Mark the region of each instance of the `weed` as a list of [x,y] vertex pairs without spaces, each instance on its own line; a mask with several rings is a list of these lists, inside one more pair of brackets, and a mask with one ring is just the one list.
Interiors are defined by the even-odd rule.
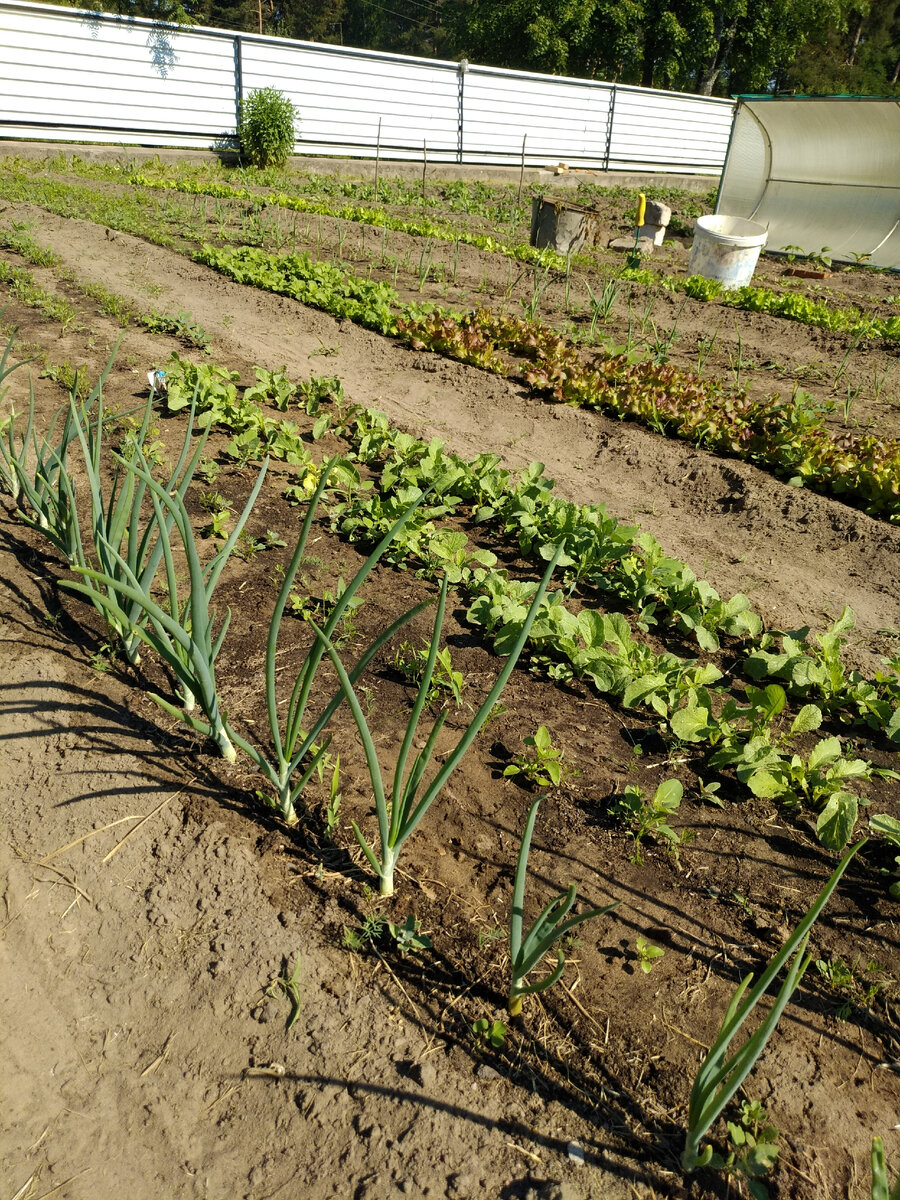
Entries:
[[646,938],[640,935],[636,938],[636,954],[640,970],[647,975],[652,971],[656,961],[666,953],[663,949],[649,944]]
[[250,92],[240,105],[238,132],[242,154],[251,165],[260,168],[284,166],[293,150],[295,138],[295,122],[299,119],[295,106],[281,91],[272,87],[264,87]]
[[377,942],[382,936],[387,925],[387,918],[380,912],[369,912],[363,919],[361,926],[354,930],[344,925],[344,930],[342,942],[345,948],[358,953]]
[[687,831],[675,832],[667,822],[679,807],[684,793],[679,780],[671,779],[660,784],[651,800],[645,803],[642,790],[634,785],[627,785],[622,796],[611,807],[611,812],[630,826],[634,848],[630,860],[638,866],[644,863],[642,844],[644,837],[661,838],[677,860],[679,849],[691,836]]
[[339,789],[340,775],[340,755],[336,755],[329,787],[329,797],[325,807],[326,835],[330,841],[334,842],[334,835],[338,825],[342,794]]
[[472,1033],[476,1051],[480,1053],[489,1048],[496,1050],[502,1049],[505,1042],[507,1027],[503,1021],[498,1019],[490,1021],[486,1018],[480,1018],[472,1024]]
[[503,940],[506,935],[505,930],[500,926],[495,926],[485,930],[479,930],[478,935],[478,944],[480,948],[499,940]]
[[301,956],[298,952],[293,970],[288,974],[288,960],[284,961],[282,974],[272,980],[265,989],[264,994],[269,997],[275,997],[280,993],[287,997],[291,1005],[291,1009],[286,1026],[287,1031],[293,1027],[300,1015],[301,1001],[299,982],[301,963]]
[[432,942],[429,936],[421,930],[421,922],[410,913],[401,925],[389,922],[386,929],[402,956],[408,953],[420,953],[424,950],[432,948]]
[[198,463],[195,474],[199,478],[209,485],[214,485],[220,474],[221,469],[218,463],[214,459],[207,457],[202,457]]
[[[436,655],[430,689],[427,695],[427,703],[433,703],[448,695],[452,697],[458,709],[461,704],[461,693],[465,685],[463,674],[453,669],[451,654],[448,647],[444,647]],[[407,681],[416,685],[420,684],[427,667],[430,651],[429,644],[417,650],[408,641],[402,641],[392,661],[394,666]]]

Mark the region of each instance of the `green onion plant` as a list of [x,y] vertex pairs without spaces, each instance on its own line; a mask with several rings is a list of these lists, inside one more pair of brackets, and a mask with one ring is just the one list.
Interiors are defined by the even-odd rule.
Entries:
[[[867,839],[862,839],[845,854],[801,922],[763,972],[755,986],[748,992],[753,976],[749,975],[739,984],[729,1005],[716,1040],[699,1068],[690,1095],[686,1143],[681,1159],[682,1168],[687,1171],[714,1163],[713,1147],[708,1144],[701,1152],[700,1143],[739,1088],[763,1051],[796,987],[812,960],[813,955],[805,956],[810,931],[851,860]],[[762,998],[784,964],[792,957],[792,961],[777,997],[768,1014],[756,1031],[731,1057],[727,1057],[731,1041]]]
[[[136,581],[142,595],[149,595],[163,555],[165,541],[171,534],[175,515],[170,511],[162,512],[157,505],[141,529],[141,518],[147,486],[138,473],[115,463],[111,483],[105,485],[102,472],[103,460],[104,405],[102,391],[97,396],[96,419],[90,420],[84,405],[76,406],[75,397],[70,395],[70,420],[81,445],[91,502],[91,533],[100,571],[119,581]],[[202,432],[190,457],[197,398],[195,390],[182,447],[176,465],[164,486],[165,493],[183,499],[203,452],[209,428]],[[134,664],[139,661],[140,638],[136,629],[146,622],[147,615],[142,603],[122,597],[121,604],[126,620],[120,623],[101,603],[97,605],[120,639],[127,659]],[[130,461],[149,469],[142,450],[153,413],[152,396],[146,404],[142,420],[129,444]],[[119,560],[126,564],[127,573],[119,569]],[[156,521],[161,514],[164,520],[161,528]],[[76,565],[83,567],[87,565],[83,558]],[[85,586],[90,586],[89,577],[84,575]]]
[[872,1142],[871,1163],[872,1178],[871,1183],[871,1200],[900,1200],[900,1177],[897,1177],[891,1185],[886,1164],[883,1138],[875,1137]]
[[423,747],[414,759],[407,775],[407,764],[431,687],[438,651],[448,586],[446,575],[439,596],[429,653],[398,756],[390,792],[385,788],[385,777],[369,726],[350,678],[329,638],[324,632],[313,626],[336,670],[362,740],[374,796],[379,834],[380,858],[354,822],[353,830],[361,849],[380,882],[380,895],[393,896],[396,864],[405,841],[416,829],[481,729],[499,697],[522,651],[563,548],[561,543],[549,563],[518,636],[491,691],[430,783],[425,785],[424,776],[446,716],[446,709],[438,716]]
[[[605,915],[617,906],[618,902],[568,917],[576,901],[576,886],[572,884],[548,903],[523,936],[524,900],[529,852],[541,797],[537,797],[531,805],[520,846],[515,876],[510,921],[510,946],[511,980],[507,1006],[510,1016],[518,1016],[522,1011],[524,995],[546,991],[561,978],[565,965],[565,954],[556,944],[565,934],[593,917]],[[525,979],[555,946],[558,962],[542,980],[529,984]]]
[[[41,438],[34,429],[34,403],[33,384],[29,381],[29,403],[24,430],[16,431],[16,413],[10,416],[0,436],[0,476],[17,506],[19,515],[26,524],[44,535],[70,563],[82,563],[81,540],[71,479],[67,467],[68,449],[77,436],[68,407],[63,405],[54,416],[46,434]],[[98,383],[84,403],[85,414],[96,401],[100,388]]]
[[[90,568],[76,567],[86,582],[66,584],[103,608],[118,627],[125,628],[129,617],[123,604],[130,601],[145,616],[146,624],[131,627],[138,638],[157,652],[172,672],[180,687],[180,707],[153,692],[150,697],[167,713],[215,741],[224,759],[234,762],[237,754],[219,705],[214,664],[224,640],[231,617],[228,609],[217,630],[215,613],[210,606],[213,592],[261,489],[268,465],[267,458],[233,531],[214,558],[203,567],[183,498],[177,490],[171,495],[136,458],[135,462],[113,455],[120,466],[143,481],[149,491],[162,547],[169,598],[168,611],[154,600],[119,551],[99,534],[106,555],[115,563],[116,576]],[[175,562],[167,520],[168,514],[178,532],[188,564],[189,591],[184,601],[179,596]],[[192,711],[198,703],[206,721],[193,716]],[[101,584],[107,590],[104,594],[91,584]]]
[[[275,793],[273,805],[290,825],[297,822],[295,805],[299,796],[327,750],[328,742],[317,746],[317,741],[342,700],[343,692],[340,686],[308,732],[304,732],[305,719],[317,670],[325,653],[325,642],[317,638],[300,666],[283,721],[280,717],[276,689],[276,663],[279,632],[295,578],[301,564],[316,510],[337,460],[333,459],[323,466],[316,490],[311,498],[294,553],[284,575],[269,628],[266,652],[266,697],[273,757],[236,734],[229,724],[227,728],[232,741],[247,754],[269,782]],[[336,601],[320,636],[326,640],[331,638],[354,596],[392,541],[404,527],[424,497],[423,492],[406,510],[382,538]],[[426,606],[426,602],[413,607],[373,640],[348,677],[351,687],[384,644],[410,619]]]

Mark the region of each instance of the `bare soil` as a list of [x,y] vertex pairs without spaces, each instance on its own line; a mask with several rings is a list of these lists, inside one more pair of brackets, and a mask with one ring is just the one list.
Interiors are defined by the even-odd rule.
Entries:
[[[270,816],[254,794],[260,780],[241,764],[231,769],[155,709],[145,690],[166,680],[151,661],[139,677],[103,651],[103,624],[56,585],[66,571],[5,500],[0,530],[2,880],[0,1000],[7,1058],[0,1172],[8,1196],[183,1198],[351,1197],[724,1197],[745,1185],[707,1172],[685,1181],[678,1167],[690,1081],[740,977],[763,966],[801,916],[833,867],[805,823],[768,803],[726,792],[724,810],[702,803],[692,761],[669,762],[652,720],[579,687],[561,688],[518,668],[502,698],[507,710],[490,724],[405,850],[398,896],[386,906],[365,890],[373,881],[349,831],[351,818],[372,829],[370,790],[354,726],[346,715],[336,721],[344,802],[334,843],[325,835],[323,787],[311,786],[307,814],[294,831]],[[900,618],[900,530],[828,498],[788,487],[761,471],[587,412],[543,405],[515,383],[405,347],[282,298],[236,285],[179,255],[110,229],[10,204],[2,222],[26,221],[82,283],[99,283],[143,308],[189,312],[212,336],[212,358],[253,381],[252,365],[339,376],[349,397],[419,437],[438,436],[466,457],[490,449],[512,468],[543,461],[560,495],[635,519],[723,594],[745,591],[770,628],[825,627],[849,603],[857,616],[850,657],[867,671],[896,650]],[[777,1200],[868,1196],[871,1136],[880,1135],[897,1162],[897,911],[880,870],[893,862],[871,844],[855,862],[812,935],[815,958],[850,963],[877,994],[836,994],[813,965],[745,1088],[780,1130],[780,1159],[767,1184]],[[541,723],[577,771],[543,800],[531,861],[531,912],[572,879],[587,904],[621,903],[612,914],[581,927],[561,986],[529,1000],[499,1050],[477,1044],[473,1022],[504,1017],[505,926],[518,841],[532,796],[501,772]],[[83,327],[63,331],[11,298],[2,319],[55,362],[83,363],[95,378],[122,334],[104,395],[125,408],[142,402],[146,371],[181,346],[166,337],[116,326],[80,300]],[[291,547],[228,565],[222,601],[236,612],[220,669],[226,706],[245,731],[265,728],[259,674],[275,570]],[[844,351],[842,339],[771,318],[727,315],[716,371],[738,345],[780,366],[783,380],[821,360],[828,390]],[[649,790],[673,775],[686,785],[677,825],[694,833],[677,858],[650,844],[640,866],[608,806],[629,782]],[[411,574],[378,568],[359,616],[359,642],[432,588]],[[455,606],[444,632],[473,708],[488,691],[498,663]],[[384,937],[357,954],[342,947],[343,933],[379,911],[398,923],[414,912],[434,949],[404,956]],[[411,692],[386,653],[369,681],[372,720],[381,745],[392,745]],[[317,595],[354,572],[361,556],[319,522],[308,588]],[[299,518],[280,496],[274,472],[252,522],[291,541]],[[465,272],[489,276],[485,297],[507,291],[507,262],[467,250]],[[880,400],[861,394],[853,416],[894,434],[896,406],[884,390]],[[891,349],[854,350],[851,380],[891,366]],[[251,487],[250,474],[225,465],[216,486],[239,507]],[[709,305],[682,310],[683,345],[712,328]],[[40,421],[65,397],[47,377],[33,380]],[[895,784],[868,784],[874,810],[899,814]],[[648,975],[638,969],[637,935],[667,951]],[[276,982],[299,963],[299,1016]],[[21,408],[28,387],[24,369],[9,376],[9,398]],[[450,714],[439,753],[466,722],[466,709]],[[286,643],[292,656],[309,635],[295,620]],[[65,289],[56,273],[30,268],[43,287]],[[887,766],[895,756],[868,745],[864,755]],[[880,305],[896,285],[873,275]],[[178,440],[177,422],[160,421],[163,441]],[[629,316],[623,308],[610,330],[620,338]],[[852,290],[858,271],[832,285]]]

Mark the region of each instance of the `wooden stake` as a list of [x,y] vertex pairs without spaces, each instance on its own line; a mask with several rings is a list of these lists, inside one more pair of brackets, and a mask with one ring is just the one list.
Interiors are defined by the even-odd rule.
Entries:
[[374,203],[377,204],[378,200],[379,177],[380,159],[380,140],[382,119],[379,117],[376,150],[375,180],[374,197]]
[[425,189],[427,165],[427,147],[425,139],[423,139],[423,163],[422,186],[422,199],[425,200]]
[[520,177],[517,198],[516,206],[520,207],[525,165],[525,151],[527,136],[527,134],[523,136],[521,156]]

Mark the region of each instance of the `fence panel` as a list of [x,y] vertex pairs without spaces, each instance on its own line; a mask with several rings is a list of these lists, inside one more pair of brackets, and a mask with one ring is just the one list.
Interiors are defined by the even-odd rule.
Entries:
[[244,38],[242,42],[243,84],[245,92],[265,85],[281,89],[295,104],[302,118],[296,132],[298,153],[374,156],[381,120],[381,150],[385,157],[421,159],[424,141],[430,159],[445,161],[458,158],[459,92],[457,64],[290,42]]
[[464,116],[463,154],[466,161],[490,163],[520,162],[524,137],[526,164],[539,166],[560,163],[602,168],[605,164],[612,85],[493,69],[472,65],[463,76]]
[[722,100],[617,85],[609,160],[610,169],[651,169],[718,174],[724,162],[733,118],[734,102]]
[[65,9],[3,4],[0,9],[0,131],[4,136],[111,142],[203,146],[234,132],[236,122],[234,44],[231,38]]
[[526,164],[719,173],[724,162],[733,112],[733,102],[623,86],[194,27],[185,28],[20,0],[0,0],[0,136],[161,146],[234,145],[239,99],[262,85],[278,87],[294,102],[300,113],[295,150],[302,154],[372,157],[379,135],[382,158],[421,160],[424,146],[431,162],[519,164],[524,139]]

